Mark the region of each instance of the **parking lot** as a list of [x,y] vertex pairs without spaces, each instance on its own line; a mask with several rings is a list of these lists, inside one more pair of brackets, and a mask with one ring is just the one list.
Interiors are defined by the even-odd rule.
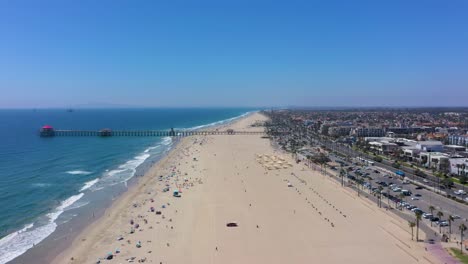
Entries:
[[[373,166],[365,166],[346,161],[334,155],[330,155],[332,161],[345,165],[334,169],[338,173],[341,168],[347,171],[346,178],[347,181],[353,181],[359,179],[363,181],[363,189],[366,193],[371,194],[379,191],[377,187],[382,186],[382,202],[386,204],[390,203],[391,207],[403,208],[401,210],[410,216],[414,216],[415,213],[406,208],[418,210],[413,208],[418,208],[424,213],[431,213],[430,208],[431,204],[434,207],[433,214],[436,218],[438,212],[444,213],[439,221],[447,220],[450,215],[455,216],[456,219],[452,222],[452,234],[459,234],[458,227],[461,222],[467,222],[468,216],[468,206],[461,204],[427,189],[429,187],[419,183],[413,184],[411,180],[397,175],[395,173],[379,167]],[[432,221],[423,218],[423,222],[430,226]],[[442,232],[448,233],[448,227],[443,227]],[[431,224],[439,229],[435,221]],[[407,195],[405,196],[401,195],[404,191]],[[400,205],[399,202],[405,203]]]

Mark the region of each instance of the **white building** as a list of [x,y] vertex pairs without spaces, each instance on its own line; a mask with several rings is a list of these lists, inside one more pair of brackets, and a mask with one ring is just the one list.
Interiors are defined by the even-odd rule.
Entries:
[[404,155],[408,160],[408,161],[412,161],[418,159],[421,152],[422,151],[414,146],[403,146],[402,148]]
[[422,165],[428,168],[435,168],[435,169],[444,171],[445,170],[449,170],[450,165],[449,162],[449,157],[447,154],[438,152],[422,152],[420,153],[419,154],[419,160]]
[[452,158],[449,160],[450,166],[450,172],[453,174],[459,175],[463,175],[463,171],[468,177],[468,159],[464,158]]
[[449,143],[453,145],[458,145],[468,147],[468,135],[452,135],[448,137],[448,139]]
[[466,151],[466,147],[457,145],[445,145],[444,148],[445,151],[449,153],[462,152]]
[[369,144],[371,148],[377,151],[381,154],[386,154],[393,153],[398,149],[398,145],[397,144],[386,141],[370,141]]

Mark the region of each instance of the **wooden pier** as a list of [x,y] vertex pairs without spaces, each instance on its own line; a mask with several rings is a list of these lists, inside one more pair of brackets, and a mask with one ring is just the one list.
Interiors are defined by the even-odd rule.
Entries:
[[136,137],[181,137],[203,135],[266,135],[266,133],[262,131],[237,131],[230,129],[221,131],[217,130],[208,130],[204,131],[200,130],[191,130],[193,131],[185,130],[173,130],[175,129],[167,130],[113,130],[109,129],[93,130],[56,130],[50,126],[45,126],[40,129],[39,134],[42,137],[67,136],[76,136],[80,137],[85,136],[90,136],[109,137],[113,136]]

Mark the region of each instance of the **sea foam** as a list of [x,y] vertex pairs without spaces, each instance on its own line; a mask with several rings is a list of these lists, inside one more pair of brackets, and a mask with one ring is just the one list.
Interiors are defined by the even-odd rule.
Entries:
[[95,179],[84,183],[84,186],[78,191],[82,192],[90,188],[98,182],[100,180],[97,178]]
[[36,228],[35,229],[33,223],[27,225],[22,229],[6,236],[0,239],[0,264],[4,264],[19,256],[54,232],[57,226],[55,222],[60,215],[68,208],[81,198],[84,194],[80,192],[79,194],[72,196],[65,200],[52,212],[46,215],[48,219],[47,223]]
[[72,175],[88,175],[92,173],[92,172],[81,170],[74,170],[70,171],[65,172]]

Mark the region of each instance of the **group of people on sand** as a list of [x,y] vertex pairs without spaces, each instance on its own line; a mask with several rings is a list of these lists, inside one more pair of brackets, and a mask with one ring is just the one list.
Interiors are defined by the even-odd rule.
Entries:
[[[173,161],[168,163],[163,169],[166,171],[164,175],[153,175],[152,182],[153,180],[157,189],[148,189],[145,194],[148,196],[139,201],[134,201],[129,211],[130,215],[128,219],[129,226],[127,231],[117,237],[117,240],[122,250],[118,248],[109,252],[102,257],[98,259],[96,263],[100,263],[118,259],[125,259],[126,262],[132,263],[134,262],[143,263],[152,261],[150,255],[145,254],[151,254],[152,250],[142,251],[139,257],[133,256],[127,257],[134,251],[130,249],[133,244],[136,249],[144,249],[146,244],[152,243],[151,240],[142,241],[143,235],[139,234],[145,234],[150,230],[155,230],[154,225],[159,225],[164,228],[163,222],[166,223],[165,228],[170,231],[175,229],[173,218],[166,215],[174,215],[178,213],[177,209],[168,211],[172,202],[161,202],[173,199],[178,199],[183,191],[186,191],[198,184],[203,184],[203,179],[200,177],[192,177],[192,173],[196,170],[196,164],[199,160],[196,158],[186,162],[190,164],[190,173],[184,172],[180,165],[180,158],[177,163]],[[190,156],[194,157],[197,151],[194,146],[204,144],[206,139],[199,139],[195,138],[193,145],[183,149],[183,152],[178,152],[178,155]],[[167,189],[177,191],[177,196]],[[165,243],[167,247],[171,246],[169,241]],[[126,243],[121,242],[126,241]]]

